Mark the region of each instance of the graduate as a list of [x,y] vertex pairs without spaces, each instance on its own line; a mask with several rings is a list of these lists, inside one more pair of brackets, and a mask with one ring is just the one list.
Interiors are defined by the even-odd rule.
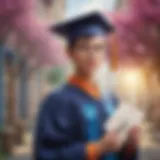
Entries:
[[34,159],[37,160],[136,160],[137,133],[132,131],[126,144],[122,150],[119,146],[117,133],[109,133],[104,130],[104,124],[110,116],[107,106],[103,104],[99,88],[94,79],[95,72],[100,66],[105,56],[107,48],[106,47],[106,35],[107,35],[114,31],[112,25],[105,19],[101,13],[97,12],[95,12],[82,16],[76,17],[76,19],[53,26],[52,30],[67,40],[67,53],[74,65],[74,73],[63,86],[49,95],[43,103],[38,117],[38,121],[36,131],[34,153]]

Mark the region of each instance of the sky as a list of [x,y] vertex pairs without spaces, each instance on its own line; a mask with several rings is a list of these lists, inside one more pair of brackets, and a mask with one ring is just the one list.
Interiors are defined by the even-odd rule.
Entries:
[[67,13],[66,15],[67,17],[74,16],[74,14],[76,14],[85,8],[85,9],[87,8],[100,7],[106,9],[106,11],[113,11],[115,6],[115,4],[117,0],[66,0],[67,9]]

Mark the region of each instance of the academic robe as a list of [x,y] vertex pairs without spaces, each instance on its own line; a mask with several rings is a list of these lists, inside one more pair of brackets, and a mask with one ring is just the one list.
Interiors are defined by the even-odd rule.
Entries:
[[[88,160],[86,154],[86,145],[89,141],[93,142],[100,139],[104,134],[104,124],[109,116],[107,109],[100,99],[98,100],[86,93],[78,87],[71,84],[67,84],[48,96],[42,105],[39,115],[38,122],[36,130],[34,152],[34,159],[37,160]],[[117,154],[118,160],[135,160],[135,153],[131,155],[125,159],[126,155],[126,148],[124,150]],[[107,155],[103,155],[99,160],[110,160]]]

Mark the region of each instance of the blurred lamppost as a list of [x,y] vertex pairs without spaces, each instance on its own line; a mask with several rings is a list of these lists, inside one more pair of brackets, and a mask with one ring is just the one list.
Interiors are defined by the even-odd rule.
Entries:
[[15,56],[13,52],[8,49],[7,51],[6,49],[5,60],[6,64],[6,68],[7,80],[6,78],[7,84],[6,82],[7,86],[7,101],[6,105],[7,109],[6,116],[6,124],[13,127],[15,125],[16,115],[16,104],[15,102],[16,98],[15,89],[16,85],[15,81],[16,77],[15,77],[16,75],[15,70],[16,72],[15,67]]
[[0,154],[1,152],[3,153],[2,149],[3,145],[2,139],[3,140],[4,124],[5,107],[5,94],[4,89],[5,91],[4,85],[5,87],[5,81],[4,77],[5,73],[5,55],[4,48],[3,44],[0,44]]
[[[15,143],[15,136],[14,138],[15,132],[14,128],[15,122],[15,92],[14,73],[13,65],[14,57],[13,53],[5,46],[0,46],[2,47],[2,51],[0,54],[0,97],[0,113],[1,123],[0,121],[1,127],[1,131],[0,138],[2,138],[0,142],[1,142],[2,145],[0,149],[2,149],[2,152],[10,154],[12,153],[12,150]],[[6,86],[7,88],[7,92],[5,92]],[[4,80],[4,75],[7,78],[5,79]]]
[[5,55],[4,48],[3,44],[0,44],[0,131],[4,130],[3,129],[4,123],[5,107],[5,90],[4,92],[5,80],[4,78],[5,74]]
[[19,98],[19,114],[22,119],[25,120],[27,119],[28,111],[27,107],[28,109],[28,67],[27,62],[26,60],[22,58],[19,63],[20,63],[20,67],[19,65],[20,71],[19,70],[20,76],[20,83]]

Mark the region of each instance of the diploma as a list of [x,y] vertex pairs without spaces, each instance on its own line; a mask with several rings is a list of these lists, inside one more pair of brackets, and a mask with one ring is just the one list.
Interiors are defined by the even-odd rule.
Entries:
[[105,127],[106,131],[113,132],[113,131],[117,133],[119,137],[120,141],[120,143],[124,143],[126,140],[128,136],[128,134],[131,128],[133,128],[135,126],[140,125],[141,121],[142,123],[143,117],[144,117],[142,112],[136,107],[128,104],[121,104],[118,108],[114,115],[106,122]]

